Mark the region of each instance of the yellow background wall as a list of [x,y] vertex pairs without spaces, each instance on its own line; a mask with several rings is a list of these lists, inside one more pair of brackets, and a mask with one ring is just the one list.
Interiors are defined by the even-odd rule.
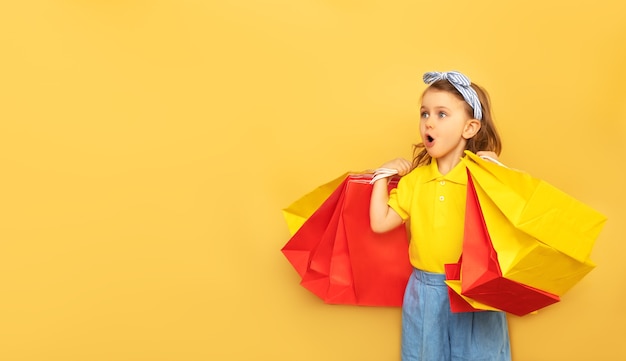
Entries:
[[626,360],[626,272],[624,164],[626,156],[626,11],[622,1],[471,1],[293,0],[243,1],[54,0],[50,1],[4,1],[0,6],[0,336],[0,360],[360,360],[399,360],[400,309],[325,305],[298,284],[298,276],[279,251],[289,236],[280,210],[313,188],[347,171],[372,168],[395,156],[409,157],[418,135],[418,96],[424,88],[420,75],[429,70],[461,70],[489,90],[504,144],[503,162],[546,180],[610,217],[592,255],[599,266],[558,303],[536,315],[510,319],[514,360]]

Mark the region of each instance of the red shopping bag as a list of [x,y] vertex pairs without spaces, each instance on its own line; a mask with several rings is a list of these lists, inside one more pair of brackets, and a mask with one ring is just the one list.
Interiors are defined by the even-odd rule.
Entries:
[[448,285],[448,293],[451,311],[456,313],[461,312],[476,312],[483,311],[486,309],[477,308],[471,305],[471,300],[468,300],[455,291],[452,287],[452,285],[459,284],[460,286],[461,259],[459,262],[454,264],[445,264],[445,274]]
[[450,286],[451,300],[451,308],[453,312],[464,312],[476,310],[466,299],[470,299],[491,307],[517,315],[522,316],[545,307],[560,300],[558,296],[503,277],[498,261],[498,256],[494,248],[484,220],[481,208],[471,175],[468,169],[468,177],[464,240],[462,257],[457,264],[446,265],[446,275],[448,280],[461,280],[461,298]]
[[[324,202],[302,225],[281,250],[302,278],[301,285],[323,299],[326,303],[374,306],[401,306],[405,286],[412,270],[408,256],[408,241],[406,229],[401,227],[384,234],[377,234],[371,231],[369,219],[369,204],[372,187],[369,183],[372,178],[372,174],[358,174],[348,176]],[[390,181],[389,190],[397,186],[398,177]]]

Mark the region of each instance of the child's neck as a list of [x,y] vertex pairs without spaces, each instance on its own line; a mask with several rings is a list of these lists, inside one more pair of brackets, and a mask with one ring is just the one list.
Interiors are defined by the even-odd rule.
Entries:
[[460,163],[461,159],[461,157],[442,157],[444,158],[439,158],[437,159],[437,163],[438,171],[443,175],[445,175],[451,171],[454,167]]

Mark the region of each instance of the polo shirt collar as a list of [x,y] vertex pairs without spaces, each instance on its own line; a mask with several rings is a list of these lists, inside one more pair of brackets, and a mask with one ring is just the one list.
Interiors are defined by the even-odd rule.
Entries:
[[467,176],[466,167],[463,162],[459,162],[449,173],[444,176],[439,172],[437,163],[436,159],[432,159],[430,164],[427,166],[426,173],[424,179],[424,183],[436,180],[444,180],[464,185],[467,184]]

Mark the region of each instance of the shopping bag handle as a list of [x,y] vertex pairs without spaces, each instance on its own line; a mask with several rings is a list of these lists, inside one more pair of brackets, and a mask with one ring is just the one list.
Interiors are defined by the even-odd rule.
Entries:
[[499,161],[494,158],[485,155],[481,155],[480,158],[494,163],[500,166],[507,168],[510,168],[508,167]]
[[391,177],[397,174],[398,174],[398,170],[389,168],[378,168],[374,170],[374,175],[371,181],[370,180],[370,184],[373,184],[380,179],[385,178]]

